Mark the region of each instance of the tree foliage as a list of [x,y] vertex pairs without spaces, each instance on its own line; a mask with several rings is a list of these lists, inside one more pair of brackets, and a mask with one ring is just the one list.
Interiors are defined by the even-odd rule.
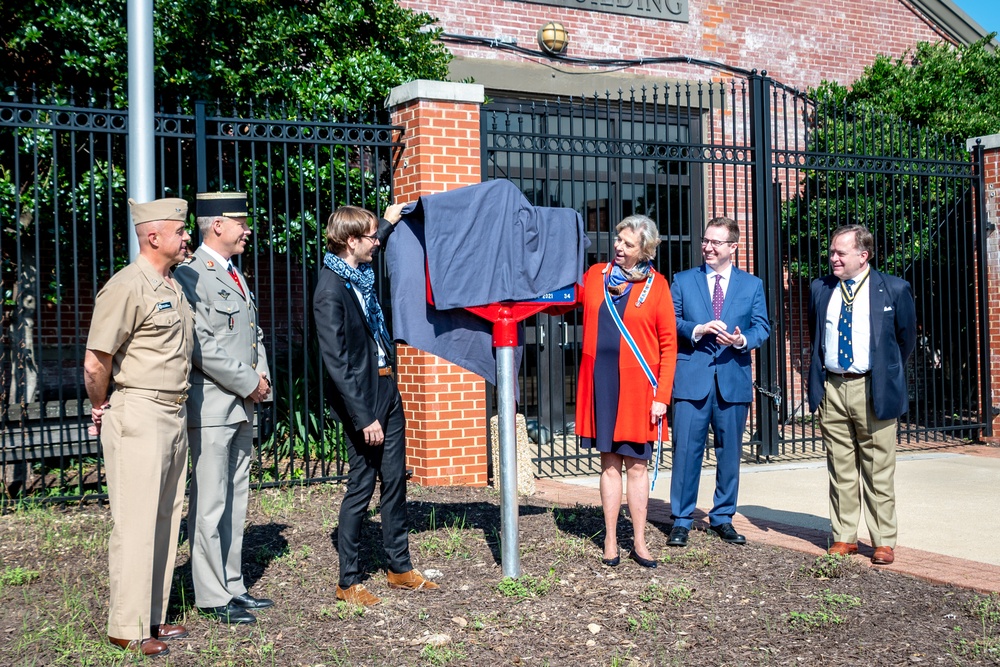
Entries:
[[987,47],[997,34],[993,34],[969,46],[956,47],[946,43],[918,43],[914,51],[894,60],[886,56],[879,56],[849,88],[833,82],[823,82],[815,92],[817,97],[879,111],[916,125],[960,140],[1000,132],[1000,51],[990,51]]
[[[60,312],[87,301],[110,270],[126,262],[126,135],[109,131],[109,117],[128,107],[127,0],[14,0],[0,12],[0,80],[5,102],[27,110],[14,113],[15,124],[0,128],[0,286],[4,319],[11,341],[31,341]],[[391,0],[161,0],[154,5],[154,84],[161,113],[176,115],[166,134],[189,121],[197,100],[209,100],[212,114],[280,121],[368,124],[386,121],[381,102],[393,87],[417,78],[445,79],[450,54],[438,41],[433,17],[401,8]],[[209,189],[244,188],[258,207],[254,238],[310,275],[321,250],[322,220],[337,206],[348,202],[379,210],[388,202],[392,149],[372,147],[364,137],[354,142],[318,140],[311,128],[304,128],[302,143],[269,142],[270,132],[255,137],[252,149],[239,152],[223,139],[213,161],[200,167],[194,163],[194,141],[173,139],[157,143],[158,186],[164,194],[193,199],[199,169],[208,169]],[[289,412],[293,401],[277,408],[289,442],[316,437],[316,423]],[[0,367],[38,367],[32,349],[0,342]],[[10,392],[24,404],[37,400],[28,380],[18,379]],[[275,372],[293,367],[294,350],[273,350]],[[80,112],[81,127],[50,127],[53,117],[68,118]],[[7,402],[0,377],[0,398]]]
[[[311,112],[333,107],[358,109],[381,101],[392,87],[416,78],[444,79],[450,55],[438,41],[433,17],[401,8],[391,0],[174,0],[154,5],[154,64],[156,92],[166,99],[246,100],[254,98],[285,104]],[[127,95],[127,0],[95,0],[85,3],[66,0],[11,2],[0,15],[0,30],[6,85],[53,87],[63,90],[111,90],[116,105],[124,105]]]
[[1000,54],[987,50],[994,34],[974,44],[962,48],[942,43],[918,43],[913,52],[895,60],[880,55],[849,88],[827,80],[811,92],[815,104],[807,123],[807,147],[819,169],[805,169],[795,192],[783,203],[782,222],[788,236],[786,260],[792,275],[815,276],[825,272],[825,244],[831,230],[842,224],[862,224],[877,236],[877,262],[888,271],[903,272],[920,261],[937,256],[938,232],[966,214],[965,191],[970,185],[954,179],[957,165],[968,161],[965,138],[1000,132]]
[[[967,311],[977,292],[971,260],[973,249],[973,173],[966,138],[1000,132],[1000,55],[986,50],[990,37],[967,47],[922,43],[901,59],[879,57],[850,88],[827,81],[811,92],[812,102],[805,121],[804,167],[787,183],[781,208],[785,266],[792,279],[809,279],[828,273],[827,250],[831,231],[842,224],[861,224],[875,235],[874,266],[910,281],[916,292],[921,343],[910,371],[926,386],[945,381],[951,390],[922,396],[923,406],[953,417],[967,414],[976,403],[975,319]],[[942,329],[937,322],[953,323]]]

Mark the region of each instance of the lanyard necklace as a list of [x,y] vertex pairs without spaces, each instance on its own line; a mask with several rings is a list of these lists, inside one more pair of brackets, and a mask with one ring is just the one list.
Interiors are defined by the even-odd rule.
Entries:
[[861,289],[870,274],[870,271],[854,286],[853,291],[847,286],[846,281],[841,281],[839,286],[843,302],[843,306],[846,312],[853,312],[853,305]]
[[[625,287],[624,283],[619,289],[609,286],[610,272],[613,267],[612,263],[608,263],[603,273],[605,274],[604,283],[607,292],[617,297],[624,292]],[[640,307],[648,296],[654,278],[654,274],[651,267],[650,271],[645,283],[644,287],[635,304],[635,307]]]

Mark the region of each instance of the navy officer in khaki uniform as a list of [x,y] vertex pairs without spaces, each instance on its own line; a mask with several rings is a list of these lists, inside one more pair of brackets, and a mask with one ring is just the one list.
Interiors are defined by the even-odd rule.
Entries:
[[[183,627],[164,623],[174,566],[187,465],[186,401],[194,342],[193,313],[179,285],[175,282],[170,268],[185,258],[190,237],[185,228],[188,204],[183,199],[163,199],[143,204],[128,199],[140,251],[135,261],[114,275],[97,295],[84,363],[85,385],[93,407],[91,433],[101,435],[113,523],[109,544],[110,600],[108,635],[111,643],[152,657],[170,652],[164,641],[188,635]],[[114,380],[114,393],[109,394],[110,380]]]
[[244,252],[250,233],[245,193],[198,193],[196,217],[202,243],[191,257],[176,269],[176,276],[195,312],[195,340],[188,415],[188,429],[193,469],[187,522],[191,545],[191,564],[196,607],[226,624],[252,624],[257,620],[250,610],[271,607],[272,600],[249,596],[241,571],[242,549],[248,498],[252,452],[254,405],[268,399],[270,386],[262,333],[249,285],[231,259]]

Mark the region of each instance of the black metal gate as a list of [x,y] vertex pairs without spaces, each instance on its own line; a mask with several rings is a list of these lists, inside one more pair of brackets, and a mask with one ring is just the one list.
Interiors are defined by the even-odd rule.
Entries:
[[[98,106],[96,102],[19,100],[16,96],[0,103],[0,240],[4,304],[0,359],[0,474],[15,490],[22,480],[34,480],[33,488],[63,498],[99,495],[103,479],[99,443],[86,432],[90,409],[80,372],[95,291],[128,262],[127,249],[127,111]],[[194,202],[197,190],[247,191],[253,236],[241,263],[260,308],[276,399],[258,411],[259,444],[253,480],[262,484],[337,478],[344,472],[340,435],[325,416],[321,366],[315,346],[310,298],[322,253],[325,221],[336,205],[355,204],[379,211],[390,199],[392,167],[402,149],[401,130],[374,114],[361,117],[332,110],[324,120],[298,118],[294,110],[263,106],[224,110],[196,102],[193,114],[161,110],[155,116],[157,196],[178,196]]]
[[[722,214],[737,219],[746,231],[736,263],[764,280],[773,335],[756,359],[757,396],[745,441],[750,455],[767,456],[821,449],[818,428],[805,405],[809,339],[806,324],[809,280],[829,272],[825,254],[829,231],[842,224],[861,223],[876,234],[876,266],[911,281],[917,300],[919,344],[909,367],[912,406],[899,428],[901,441],[949,441],[977,436],[987,425],[979,396],[988,396],[988,375],[983,363],[987,341],[979,330],[985,306],[976,259],[981,238],[974,223],[975,200],[982,196],[981,153],[970,156],[963,146],[866,111],[810,98],[761,74],[738,72],[722,81],[681,83],[577,99],[546,101],[494,100],[483,113],[484,179],[510,178],[534,205],[573,207],[582,214],[592,244],[588,264],[607,261],[615,224],[630,213],[642,213],[657,221],[663,239],[655,267],[668,276],[702,262],[697,241],[706,220]],[[579,448],[572,426],[581,336],[578,312],[561,317],[539,316],[527,323],[525,361],[521,371],[522,409],[528,418],[538,473],[547,477],[597,471],[596,456]]]

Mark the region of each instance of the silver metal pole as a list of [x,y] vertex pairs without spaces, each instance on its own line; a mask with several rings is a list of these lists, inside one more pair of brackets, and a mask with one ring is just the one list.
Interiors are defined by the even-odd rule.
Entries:
[[[127,8],[128,64],[128,195],[140,203],[155,200],[154,82],[153,71],[153,0],[128,0]],[[138,254],[138,242],[131,220],[127,215],[130,260],[134,260]]]
[[513,347],[496,347],[497,376],[499,455],[501,497],[501,552],[503,577],[515,578],[520,576],[517,479],[516,438],[516,408],[514,398],[514,386],[515,376]]

